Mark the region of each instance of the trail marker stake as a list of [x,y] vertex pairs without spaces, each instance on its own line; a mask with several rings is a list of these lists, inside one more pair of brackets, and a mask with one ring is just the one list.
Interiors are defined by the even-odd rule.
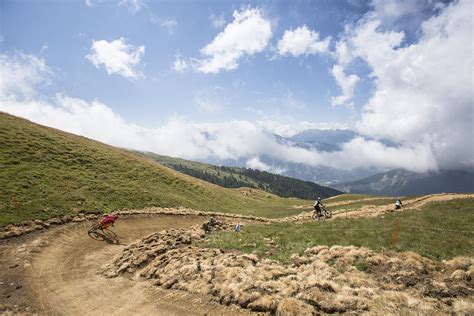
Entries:
[[391,245],[392,250],[393,249],[395,245],[396,245],[398,232],[400,219],[397,219],[395,226],[394,233]]

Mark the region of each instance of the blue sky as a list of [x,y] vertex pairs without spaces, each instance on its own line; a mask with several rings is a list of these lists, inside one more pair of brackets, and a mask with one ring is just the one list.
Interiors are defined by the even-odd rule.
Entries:
[[[330,97],[339,93],[339,87],[329,73],[333,58],[329,54],[295,57],[279,57],[271,50],[285,30],[307,25],[308,29],[317,30],[322,38],[329,36],[336,37],[343,29],[345,24],[364,14],[369,4],[355,5],[341,1],[303,1],[298,3],[276,2],[252,2],[188,1],[179,3],[150,1],[144,2],[138,12],[132,12],[128,5],[120,5],[112,1],[91,1],[91,7],[82,1],[4,1],[3,6],[3,50],[10,51],[20,50],[44,58],[51,68],[59,72],[50,91],[65,91],[71,96],[90,100],[96,98],[112,107],[115,112],[135,123],[151,127],[158,123],[162,123],[171,115],[178,114],[203,122],[233,119],[255,119],[256,114],[248,108],[262,111],[268,115],[291,115],[296,120],[307,118],[316,122],[345,122],[351,118],[352,112],[344,107],[330,107]],[[232,71],[222,71],[217,74],[207,74],[191,71],[179,73],[172,70],[176,55],[186,58],[200,58],[199,50],[212,40],[225,26],[217,28],[212,25],[211,16],[218,17],[229,23],[233,20],[232,13],[246,8],[259,8],[267,19],[271,20],[273,37],[269,42],[268,49],[239,62],[239,67]],[[86,57],[94,40],[114,40],[124,37],[130,45],[145,46],[145,53],[138,67],[146,78],[131,79],[118,75],[109,75],[102,69],[96,69]],[[220,104],[222,109],[216,112],[200,110],[196,104],[196,98]],[[358,94],[362,103],[367,97],[367,92],[362,89],[371,89],[368,81]],[[166,27],[153,20],[174,21],[174,25]],[[299,104],[297,108],[286,105],[290,99]],[[46,43],[48,48],[40,50]]]
[[[472,3],[468,1],[381,0],[359,1],[167,1],[136,0],[32,1],[4,1],[0,3],[1,16],[0,53],[3,78],[0,82],[1,110],[114,145],[148,150],[191,159],[251,159],[272,151],[290,161],[347,168],[370,166],[385,168],[403,167],[417,171],[473,166],[472,142],[463,136],[472,132],[472,74],[465,69],[472,69]],[[289,136],[307,128],[332,128],[355,128],[363,137],[356,142],[348,143],[337,158],[323,153],[295,152],[287,148],[268,147],[247,140],[254,138],[268,144],[267,133]],[[454,120],[458,123],[455,131],[439,132],[443,125]],[[387,139],[401,145],[397,148],[388,148],[377,140]],[[348,163],[346,157],[361,157]],[[454,157],[461,157],[461,163],[456,163]]]

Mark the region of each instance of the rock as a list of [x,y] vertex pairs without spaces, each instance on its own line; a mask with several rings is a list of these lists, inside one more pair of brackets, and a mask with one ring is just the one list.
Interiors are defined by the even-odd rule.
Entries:
[[45,221],[45,222],[49,224],[50,225],[60,225],[64,222],[59,218],[51,218]]
[[65,215],[61,217],[62,222],[67,223],[72,221],[74,219],[69,215]]
[[280,303],[276,311],[276,316],[296,316],[313,315],[314,308],[311,305],[307,304],[300,300],[293,298],[284,298]]
[[43,223],[43,221],[38,219],[34,220],[34,223],[37,225],[42,225]]
[[117,271],[119,273],[123,272],[124,271],[128,268],[129,268],[131,264],[129,263],[131,262],[126,262],[122,264]]
[[259,260],[258,256],[254,254],[244,254],[239,257],[246,260],[252,261],[253,264],[257,263]]

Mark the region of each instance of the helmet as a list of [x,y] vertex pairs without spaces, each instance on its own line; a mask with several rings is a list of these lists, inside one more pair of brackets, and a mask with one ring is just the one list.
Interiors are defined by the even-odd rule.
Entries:
[[321,197],[318,197],[317,200],[320,201],[321,201]]

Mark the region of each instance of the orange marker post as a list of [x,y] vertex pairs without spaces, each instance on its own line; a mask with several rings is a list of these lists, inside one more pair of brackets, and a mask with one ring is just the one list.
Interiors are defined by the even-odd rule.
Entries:
[[400,221],[398,218],[395,225],[394,233],[391,245],[392,250],[396,244],[399,227],[399,223]]

